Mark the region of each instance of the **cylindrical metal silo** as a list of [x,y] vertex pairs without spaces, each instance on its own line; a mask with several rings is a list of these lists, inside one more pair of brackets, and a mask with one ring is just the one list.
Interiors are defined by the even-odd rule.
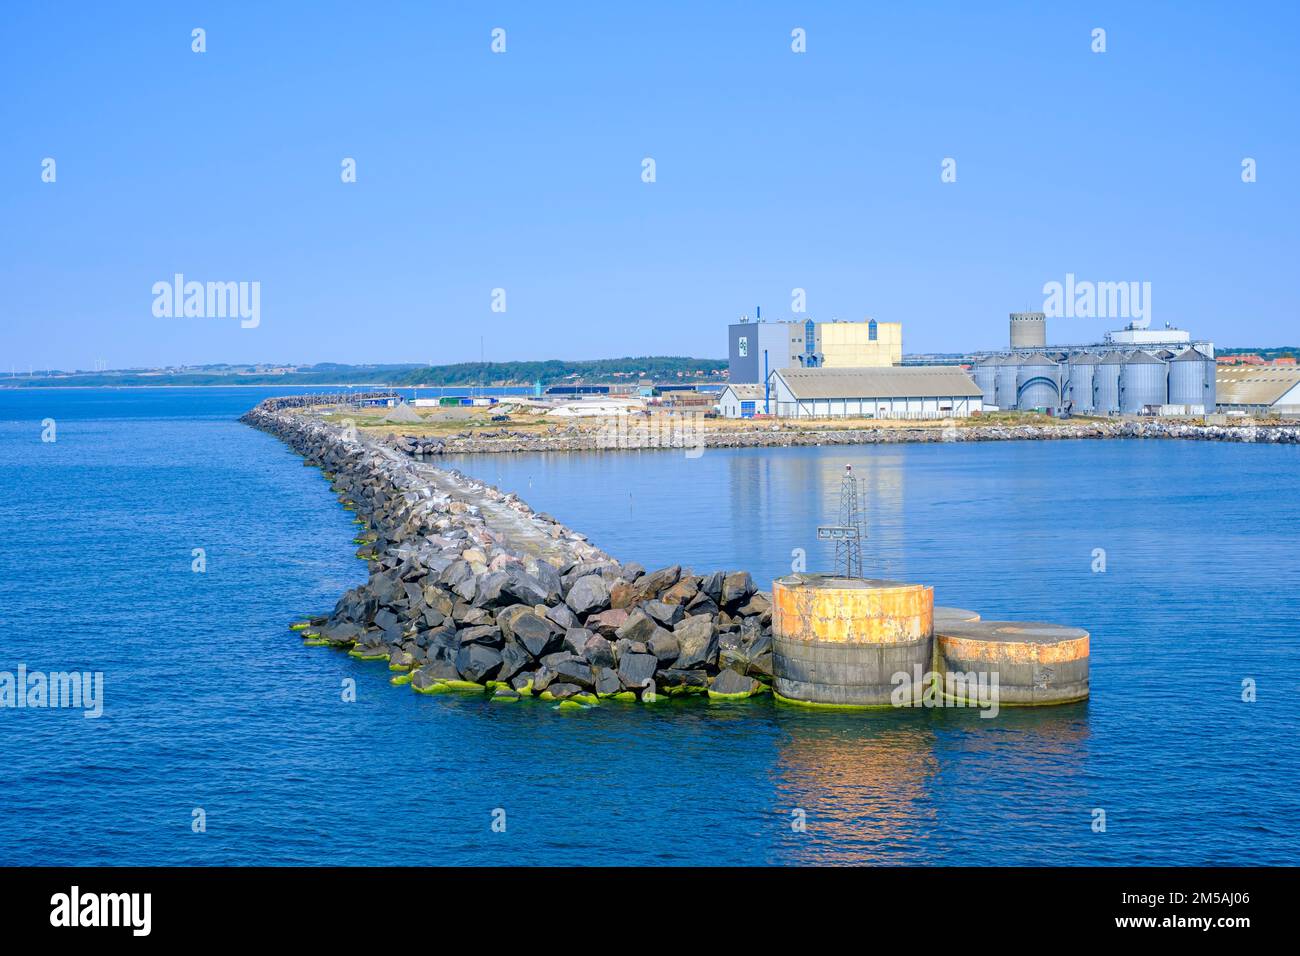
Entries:
[[1207,411],[1213,411],[1214,406],[1213,369],[1215,363],[1195,348],[1189,348],[1169,362],[1169,403],[1177,405],[1204,406]]
[[1120,379],[1120,408],[1124,414],[1140,414],[1148,406],[1161,406],[1168,403],[1168,365],[1152,354],[1142,351],[1136,351],[1129,356],[1121,368]]
[[975,383],[981,390],[983,404],[987,406],[996,406],[996,379],[998,358],[994,356],[986,356],[975,364],[972,370],[972,376]]
[[1094,369],[1093,386],[1093,409],[1096,413],[1109,415],[1118,413],[1120,406],[1120,395],[1119,380],[1124,360],[1123,354],[1116,352],[1112,352],[1105,355]]
[[1061,404],[1060,397],[1060,368],[1056,362],[1041,353],[1035,353],[1021,359],[1017,377],[1017,409],[1022,410],[1031,410],[1039,408],[1059,408]]
[[1010,313],[1010,348],[1015,349],[1027,348],[1032,349],[1040,349],[1046,346],[1046,318],[1045,313],[1035,312],[1033,313]]
[[996,370],[996,376],[995,403],[998,409],[1005,411],[1015,410],[1017,406],[1018,369],[1019,361],[1015,355],[1008,355],[1000,358]]
[[1063,404],[1073,412],[1084,414],[1094,411],[1094,374],[1101,357],[1095,353],[1083,352],[1070,355],[1066,374],[1068,383],[1063,393]]

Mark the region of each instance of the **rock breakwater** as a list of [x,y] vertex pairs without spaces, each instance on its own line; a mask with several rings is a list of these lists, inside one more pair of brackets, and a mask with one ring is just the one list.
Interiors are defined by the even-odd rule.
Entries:
[[340,647],[360,659],[387,661],[396,682],[423,694],[474,690],[504,702],[536,697],[572,708],[590,706],[603,699],[653,702],[665,696],[704,694],[715,699],[747,698],[765,691],[772,676],[771,602],[745,571],[696,572],[676,566],[649,571],[637,564],[620,562],[548,515],[535,512],[520,499],[453,470],[436,468],[346,428],[287,411],[294,407],[277,398],[254,408],[241,420],[281,439],[330,478],[343,504],[357,513],[359,554],[369,562],[369,581],[344,593],[331,613],[294,625],[309,645]]

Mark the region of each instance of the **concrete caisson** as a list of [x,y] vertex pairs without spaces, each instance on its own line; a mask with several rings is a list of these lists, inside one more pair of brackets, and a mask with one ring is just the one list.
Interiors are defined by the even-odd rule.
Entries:
[[943,626],[977,622],[981,620],[981,615],[977,612],[962,608],[935,606],[933,610],[933,622],[936,630]]
[[969,623],[937,625],[935,631],[935,658],[942,691],[947,698],[973,703],[966,690],[984,679],[990,687],[993,673],[997,675],[996,699],[999,705],[1038,705],[1066,703],[1086,699],[1089,693],[1089,665],[1090,637],[1087,631],[1079,628],[1036,622],[981,621]]
[[773,661],[774,689],[780,697],[795,702],[827,706],[882,707],[914,702],[925,690],[915,679],[930,668],[933,646],[933,589],[927,586],[884,580],[846,578],[826,575],[796,574],[775,580],[772,592]]

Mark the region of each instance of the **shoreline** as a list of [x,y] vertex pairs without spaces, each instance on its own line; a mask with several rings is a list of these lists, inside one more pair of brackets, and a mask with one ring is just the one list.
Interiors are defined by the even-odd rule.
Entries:
[[643,435],[634,426],[546,435],[512,431],[508,426],[494,432],[440,436],[407,433],[398,427],[375,438],[414,458],[448,455],[644,450],[675,450],[698,454],[707,449],[733,449],[927,443],[1148,439],[1163,440],[1220,441],[1259,444],[1300,444],[1300,425],[1200,425],[1168,422],[1092,422],[1064,424],[965,424],[953,427],[927,426],[901,426],[842,429],[782,428],[775,430],[697,431],[691,428],[667,433],[648,428]]

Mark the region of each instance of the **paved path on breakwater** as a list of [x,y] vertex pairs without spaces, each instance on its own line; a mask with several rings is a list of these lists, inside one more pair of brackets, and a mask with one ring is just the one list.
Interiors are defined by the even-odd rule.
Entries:
[[545,532],[529,517],[510,507],[509,503],[519,500],[511,494],[500,500],[487,497],[483,494],[486,484],[461,474],[410,459],[389,445],[358,436],[358,440],[366,444],[389,461],[407,464],[415,474],[435,492],[477,510],[506,549],[539,557],[558,555],[561,549],[555,538]]

